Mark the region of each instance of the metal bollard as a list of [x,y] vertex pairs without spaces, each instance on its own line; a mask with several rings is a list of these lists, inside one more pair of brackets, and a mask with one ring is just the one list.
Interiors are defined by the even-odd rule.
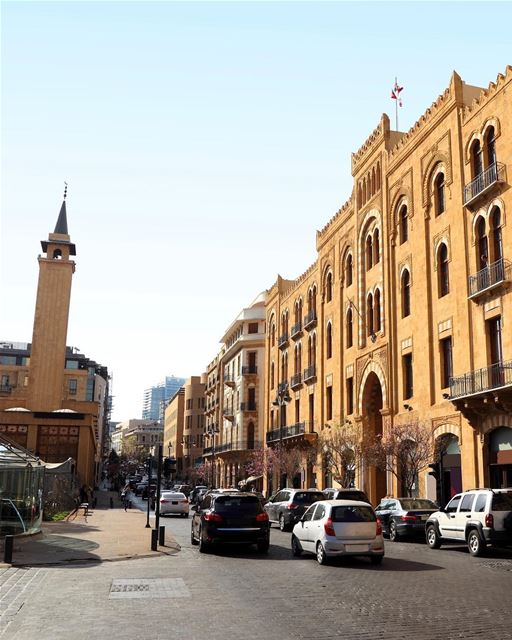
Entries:
[[4,539],[4,563],[8,564],[12,564],[12,560],[13,546],[14,536],[10,535],[6,535]]
[[159,527],[159,544],[160,546],[164,546],[165,544],[165,533],[166,527],[163,525]]
[[110,497],[110,508],[114,508],[114,504],[113,499],[114,498]]
[[157,551],[158,536],[158,532],[156,529],[152,529],[151,532],[151,550],[153,551]]

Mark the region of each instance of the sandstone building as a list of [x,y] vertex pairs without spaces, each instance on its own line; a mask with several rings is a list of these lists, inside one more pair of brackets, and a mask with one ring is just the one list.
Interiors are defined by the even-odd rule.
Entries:
[[[438,488],[430,475],[418,479],[417,493],[433,498],[478,486],[512,486],[512,270],[511,181],[512,171],[512,67],[486,89],[468,85],[454,72],[449,86],[407,133],[392,131],[386,114],[359,150],[352,154],[353,192],[345,204],[316,235],[317,260],[296,280],[277,279],[266,299],[265,416],[266,445],[315,443],[325,427],[350,420],[364,434],[380,434],[406,421],[422,421],[431,432],[434,440],[440,441],[441,476]],[[396,495],[399,489],[389,475],[369,466],[358,470],[357,481],[375,504],[387,493]],[[298,486],[323,488],[329,480],[329,471],[319,458],[305,463],[302,474],[293,480]]]

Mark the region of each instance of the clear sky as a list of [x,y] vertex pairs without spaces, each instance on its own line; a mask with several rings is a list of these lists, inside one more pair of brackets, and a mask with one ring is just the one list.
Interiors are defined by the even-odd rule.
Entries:
[[454,68],[468,84],[487,86],[511,61],[511,3],[475,2],[310,2],[3,2],[1,6],[1,115],[0,340],[31,341],[40,243],[53,230],[61,204],[64,180],[68,180],[68,226],[77,251],[67,343],[108,367],[113,376],[114,420],[140,416],[143,390],[169,374],[186,377],[200,374],[218,351],[220,338],[241,309],[274,283],[277,274],[296,279],[315,259],[315,230],[323,226],[351,194],[350,156],[377,125],[382,112],[395,115],[390,93],[396,75],[404,87],[399,129],[407,130],[446,87]]

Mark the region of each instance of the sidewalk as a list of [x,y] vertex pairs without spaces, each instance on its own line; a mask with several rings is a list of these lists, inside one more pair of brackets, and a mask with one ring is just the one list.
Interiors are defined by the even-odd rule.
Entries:
[[[136,507],[125,511],[116,491],[97,491],[97,507],[84,516],[83,509],[67,520],[61,522],[43,523],[43,533],[32,536],[15,538],[14,545],[12,566],[31,566],[52,565],[73,562],[88,562],[97,563],[135,558],[175,555],[181,548],[167,529],[165,546],[159,546],[157,552],[151,551],[151,528],[145,528],[146,515]],[[0,558],[0,569],[11,566],[1,563],[3,552]],[[113,499],[114,508],[110,508],[110,498]]]

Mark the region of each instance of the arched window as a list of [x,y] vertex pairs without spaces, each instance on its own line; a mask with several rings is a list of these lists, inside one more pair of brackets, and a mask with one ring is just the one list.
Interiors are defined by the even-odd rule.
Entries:
[[471,147],[471,166],[473,180],[482,173],[483,169],[482,149],[479,140],[475,140]]
[[380,167],[380,162],[377,162],[376,185],[377,190],[380,190],[381,186]]
[[271,363],[270,374],[270,388],[273,389],[275,388],[275,366],[274,362]]
[[300,371],[299,358],[299,349],[300,343],[295,345],[294,352],[294,374],[296,374]]
[[484,218],[480,216],[476,224],[476,233],[477,261],[477,265],[479,270],[480,270],[488,266],[489,261],[488,240],[486,233],[486,229],[485,222]]
[[371,198],[372,194],[372,193],[371,172],[369,171],[367,175],[367,192],[368,200]]
[[378,288],[375,292],[374,303],[374,331],[378,333],[381,329],[381,309],[380,302],[381,304],[380,295],[380,291]]
[[495,263],[503,258],[502,232],[501,223],[501,212],[499,207],[494,207],[490,216],[490,222],[492,237],[492,246],[493,254],[492,258]]
[[374,333],[374,312],[373,297],[371,293],[367,296],[367,315],[366,319],[367,323],[367,335],[369,336]]
[[372,237],[370,233],[367,237],[366,242],[366,269],[367,271],[371,269],[373,265],[373,248]]
[[379,230],[380,229],[376,228],[373,235],[373,264],[375,264],[379,263],[380,259],[380,245]]
[[311,352],[312,358],[311,365],[315,365],[316,361],[316,332],[312,337],[312,354]]
[[376,178],[375,167],[373,167],[372,170],[372,195],[376,193]]
[[363,204],[365,204],[366,200],[366,178],[363,178]]
[[330,271],[327,275],[326,282],[326,302],[330,302],[332,299],[332,274]]
[[434,183],[435,210],[435,216],[442,214],[445,210],[445,178],[443,173],[439,173],[436,177]]
[[353,347],[353,315],[351,307],[349,307],[346,314],[346,344],[347,348]]
[[247,427],[247,449],[252,450],[254,449],[255,443],[255,430],[254,423],[250,422]]
[[308,295],[308,313],[311,313],[312,311],[316,311],[316,287],[313,287],[309,290]]
[[449,273],[448,250],[446,244],[442,243],[441,244],[438,251],[437,270],[438,268],[438,291],[439,297],[443,297],[449,293]]
[[285,360],[285,356],[284,352],[281,356],[281,369],[280,382],[282,382],[286,380],[285,370],[286,368]]
[[485,141],[487,168],[496,163],[495,135],[494,127],[490,126],[487,131],[485,137]]
[[408,239],[408,210],[405,204],[400,208],[399,215],[399,234],[400,244],[405,243]]
[[407,268],[402,272],[401,281],[401,296],[402,318],[404,318],[410,315],[410,274]]
[[58,249],[58,248],[53,251],[53,259],[57,259],[58,260],[62,259],[62,253],[61,249]]
[[331,323],[327,323],[326,338],[326,358],[329,359],[332,357],[332,327]]
[[275,339],[276,329],[275,324],[276,323],[272,322],[271,329],[271,346],[274,347],[275,345]]
[[289,353],[285,352],[284,357],[284,372],[283,381],[286,381],[288,378],[288,354]]
[[357,199],[357,204],[358,208],[361,208],[362,204],[362,189],[361,184],[360,182],[358,186]]
[[352,255],[353,254],[349,253],[346,258],[345,267],[345,277],[346,285],[347,287],[352,285],[353,279],[353,260]]
[[297,357],[297,373],[301,372],[302,366],[302,344],[300,343],[298,344]]

